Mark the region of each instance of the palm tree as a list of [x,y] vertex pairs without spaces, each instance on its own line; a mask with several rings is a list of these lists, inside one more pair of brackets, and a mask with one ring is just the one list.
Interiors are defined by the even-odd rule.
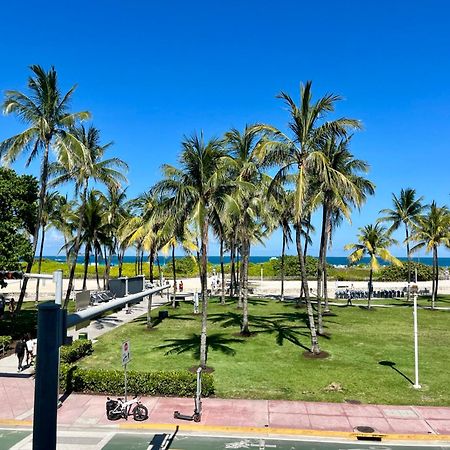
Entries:
[[[53,65],[47,73],[41,66],[34,65],[30,67],[32,74],[28,80],[29,95],[15,90],[6,91],[3,109],[5,114],[13,114],[29,125],[26,130],[0,143],[0,155],[5,164],[11,164],[22,153],[28,153],[27,166],[37,157],[42,154],[41,160],[39,201],[37,218],[33,236],[32,257],[27,265],[26,272],[30,272],[33,264],[37,246],[47,188],[49,167],[50,149],[58,150],[58,146],[53,145],[58,141],[69,142],[78,146],[77,139],[67,130],[79,120],[88,119],[90,115],[87,111],[74,113],[69,112],[70,100],[77,86],[73,86],[67,93],[62,94],[59,88],[57,74]],[[17,306],[17,310],[20,310],[25,294],[28,278],[24,278]]]
[[118,252],[119,242],[119,230],[121,223],[127,215],[126,202],[126,189],[121,190],[115,186],[110,186],[107,193],[104,197],[104,203],[106,204],[105,225],[105,229],[108,235],[108,239],[104,246],[105,261],[104,280],[104,289],[106,289],[109,283],[112,256]]
[[349,144],[351,140],[351,136],[338,140],[333,136],[326,141],[322,150],[326,159],[325,171],[317,175],[319,198],[322,205],[322,228],[319,255],[317,297],[325,299],[325,311],[329,311],[328,302],[327,279],[327,265],[326,260],[327,250],[331,242],[332,234],[344,217],[350,221],[351,207],[360,208],[365,201],[368,195],[374,195],[374,185],[363,176],[368,172],[368,164],[362,160],[356,159],[349,149]]
[[397,241],[391,238],[391,233],[379,224],[377,223],[374,225],[371,224],[359,229],[358,243],[347,244],[344,248],[353,252],[348,257],[351,263],[357,262],[367,255],[370,259],[369,265],[370,267],[368,297],[368,303],[367,307],[371,309],[371,301],[373,274],[374,271],[378,271],[380,267],[378,261],[378,257],[397,266],[402,266],[401,262],[389,252],[388,248],[393,245],[397,244]]
[[416,191],[410,187],[405,189],[401,189],[400,195],[398,198],[393,192],[392,196],[393,204],[393,209],[382,209],[379,214],[384,214],[386,215],[378,219],[381,222],[391,222],[390,231],[395,231],[403,224],[405,228],[405,240],[407,252],[408,270],[408,280],[407,299],[410,300],[410,294],[411,272],[410,268],[411,258],[409,234],[410,227],[423,210],[423,206],[421,203],[424,197],[416,198]]
[[207,287],[207,269],[209,226],[209,221],[212,205],[212,200],[225,181],[225,172],[223,171],[225,152],[221,141],[216,139],[205,142],[202,134],[199,136],[195,134],[191,137],[187,138],[182,142],[182,151],[180,159],[181,169],[168,165],[163,166],[164,179],[155,185],[153,189],[155,193],[161,193],[174,198],[174,204],[177,211],[187,211],[195,223],[200,235],[200,275],[202,294],[202,321],[200,359],[200,367],[206,367],[207,311],[208,304]]
[[434,202],[429,206],[427,214],[418,216],[412,224],[412,232],[409,240],[417,242],[415,246],[411,249],[411,253],[423,248],[428,252],[432,251],[433,259],[433,271],[432,294],[432,308],[434,309],[438,291],[439,270],[438,251],[439,246],[444,245],[450,248],[450,212],[446,205],[439,207]]
[[73,247],[74,259],[70,270],[68,287],[64,304],[67,305],[72,290],[78,252],[80,248],[80,241],[83,228],[84,210],[90,180],[107,186],[119,188],[121,182],[127,182],[125,174],[128,168],[127,164],[118,158],[103,159],[105,152],[113,143],[100,145],[100,131],[91,125],[87,130],[83,125],[70,130],[81,146],[75,148],[69,143],[64,142],[60,144],[60,155],[57,163],[52,164],[51,171],[56,177],[51,181],[53,185],[73,181],[75,185],[75,193],[80,196],[80,207],[78,228]]
[[360,128],[361,124],[358,120],[343,118],[330,121],[323,121],[328,112],[333,112],[335,103],[341,99],[339,95],[329,94],[313,102],[310,80],[305,85],[301,85],[299,106],[297,106],[292,98],[286,93],[282,92],[278,97],[282,99],[288,108],[290,116],[289,127],[293,135],[292,139],[280,131],[273,127],[265,125],[260,128],[274,134],[279,140],[269,142],[260,148],[260,156],[266,166],[276,165],[280,166],[274,178],[273,183],[284,183],[289,173],[295,173],[294,218],[298,237],[296,241],[302,284],[304,288],[311,339],[311,352],[315,354],[320,353],[316,330],[312,305],[310,300],[307,277],[301,242],[299,238],[302,228],[302,222],[308,212],[304,207],[305,195],[308,189],[308,185],[312,180],[312,174],[322,171],[326,162],[320,148],[330,135],[345,136],[349,129]]
[[[42,229],[40,242],[40,246],[38,260],[38,273],[41,272],[43,252],[45,237],[46,230],[51,224],[52,216],[54,216],[56,208],[61,200],[60,199],[61,197],[58,192],[46,192],[41,218],[41,225]],[[39,297],[39,279],[37,279],[36,288],[36,295],[35,300],[37,304]]]

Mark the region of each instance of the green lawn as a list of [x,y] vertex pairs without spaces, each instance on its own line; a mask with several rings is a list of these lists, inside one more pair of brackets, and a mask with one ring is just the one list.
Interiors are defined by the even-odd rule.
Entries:
[[[212,342],[224,351],[210,349],[208,365],[213,367],[217,396],[226,398],[291,399],[332,401],[357,400],[367,403],[449,405],[450,399],[448,349],[450,345],[449,311],[419,310],[420,339],[420,379],[423,389],[415,390],[407,379],[413,377],[413,355],[412,316],[410,308],[374,309],[370,311],[360,307],[333,307],[333,316],[326,318],[326,330],[330,337],[320,339],[322,349],[330,353],[329,359],[315,360],[305,359],[302,355],[309,342],[304,309],[296,309],[294,305],[266,300],[254,300],[250,306],[251,328],[257,333],[248,339],[238,337],[240,312],[233,303],[223,307],[213,300],[210,305],[209,335]],[[120,345],[123,340],[130,339],[133,359],[128,368],[142,371],[178,369],[186,369],[198,363],[191,350],[180,354],[164,355],[169,348],[160,348],[178,341],[178,349],[189,347],[196,338],[192,339],[193,333],[200,334],[200,317],[192,316],[192,305],[186,304],[176,311],[169,307],[170,318],[157,325],[157,331],[146,332],[145,317],[114,330],[101,337],[94,347],[94,354],[79,363],[86,367],[120,368]],[[378,364],[381,360],[395,362],[395,367]],[[333,383],[337,386],[337,390],[327,388]]]

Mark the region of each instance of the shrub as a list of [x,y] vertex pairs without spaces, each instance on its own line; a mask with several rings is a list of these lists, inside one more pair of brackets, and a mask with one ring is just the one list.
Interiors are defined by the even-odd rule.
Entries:
[[61,347],[60,354],[60,359],[61,363],[72,363],[76,361],[85,356],[92,354],[93,350],[92,341],[88,340],[76,340],[70,345]]
[[[285,256],[285,276],[293,276],[300,277],[300,269],[298,260],[298,256]],[[318,258],[310,256],[306,256],[306,268],[307,276],[313,278],[317,276]],[[281,258],[276,259],[278,260],[273,260],[273,269],[276,275],[279,276],[281,275]]]
[[5,351],[7,350],[12,342],[12,337],[10,336],[0,336],[0,348],[1,348]]
[[[402,266],[398,267],[393,265],[383,267],[380,272],[379,279],[382,281],[407,281],[408,277],[408,265],[405,261]],[[416,268],[417,270],[417,281],[428,281],[432,279],[432,267],[424,264],[415,262],[411,262],[410,266],[411,268],[411,281],[414,281],[415,273]]]
[[[158,371],[150,372],[128,371],[127,374],[128,392],[139,395],[162,396],[173,396],[190,397],[196,394],[196,375],[188,371]],[[61,364],[60,371],[60,389],[85,393],[96,393],[116,395],[124,395],[124,374],[122,370],[102,369],[89,369],[67,364]],[[203,374],[202,379],[202,396],[209,396],[214,394],[214,386],[212,374]]]

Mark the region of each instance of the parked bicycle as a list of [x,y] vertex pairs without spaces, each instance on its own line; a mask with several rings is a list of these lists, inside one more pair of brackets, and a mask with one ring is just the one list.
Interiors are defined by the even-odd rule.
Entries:
[[148,417],[148,411],[147,407],[143,405],[140,401],[141,397],[134,397],[132,400],[126,401],[122,398],[118,398],[116,401],[107,397],[106,407],[107,417],[110,420],[117,420],[121,418],[127,419],[131,414],[136,421],[145,421]]

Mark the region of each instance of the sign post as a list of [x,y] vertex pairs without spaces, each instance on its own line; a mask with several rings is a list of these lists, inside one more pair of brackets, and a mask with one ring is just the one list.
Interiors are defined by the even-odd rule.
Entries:
[[130,345],[129,341],[126,341],[122,343],[122,364],[124,367],[124,372],[125,392],[125,402],[127,402],[127,365],[131,359],[130,346]]

